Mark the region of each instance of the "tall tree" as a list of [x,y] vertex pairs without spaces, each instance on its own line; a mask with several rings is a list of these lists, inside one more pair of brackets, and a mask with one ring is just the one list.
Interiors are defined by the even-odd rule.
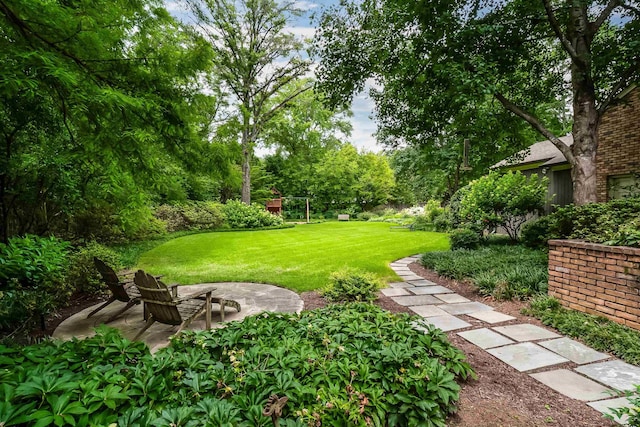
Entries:
[[[456,112],[485,98],[489,95],[506,110],[523,120],[557,147],[572,166],[575,203],[580,204],[596,201],[595,157],[598,145],[597,129],[601,117],[617,100],[618,95],[640,76],[640,7],[635,0],[508,0],[446,0],[407,2],[399,0],[366,0],[362,2],[344,2],[344,7],[327,11],[322,20],[316,47],[322,58],[318,73],[331,100],[337,104],[348,101],[354,92],[362,88],[367,78],[374,76],[382,88],[382,97],[389,102],[378,104],[383,119],[397,127],[405,122],[410,131],[417,129],[424,135],[437,134],[456,117]],[[569,147],[560,140],[552,122],[544,119],[547,106],[563,99],[571,100],[574,144]]]
[[[251,203],[251,162],[256,144],[260,141],[265,125],[281,110],[287,107],[291,101],[304,92],[310,89],[311,85],[295,86],[290,84],[308,73],[310,61],[302,55],[303,44],[292,34],[285,31],[290,18],[297,13],[292,2],[277,2],[273,0],[186,0],[197,21],[200,32],[209,40],[215,53],[215,64],[217,76],[233,98],[241,126],[242,166],[242,202]],[[281,95],[284,90],[289,90],[278,103],[269,102],[275,97]]]

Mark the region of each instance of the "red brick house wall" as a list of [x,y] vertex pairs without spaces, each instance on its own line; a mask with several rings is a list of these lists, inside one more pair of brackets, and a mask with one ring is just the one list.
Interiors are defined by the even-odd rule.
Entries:
[[563,306],[586,313],[600,315],[627,326],[640,330],[640,248],[609,246],[574,240],[549,240],[549,294],[559,300]]
[[608,177],[636,173],[640,173],[640,88],[636,87],[623,97],[621,103],[611,108],[603,115],[599,127],[599,143],[596,160],[597,174],[597,196],[600,203],[608,200]]

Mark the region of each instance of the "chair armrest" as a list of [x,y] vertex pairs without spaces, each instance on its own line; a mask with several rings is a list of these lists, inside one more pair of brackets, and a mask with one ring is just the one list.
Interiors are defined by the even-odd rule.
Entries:
[[212,292],[216,290],[216,287],[208,287],[196,293],[188,295],[186,295],[177,299],[177,302],[179,302],[190,299],[205,299],[209,293],[209,297]]

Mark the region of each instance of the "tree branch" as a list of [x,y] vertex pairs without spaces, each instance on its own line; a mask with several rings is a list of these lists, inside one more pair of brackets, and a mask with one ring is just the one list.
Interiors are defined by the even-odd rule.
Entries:
[[609,17],[615,8],[620,5],[620,0],[610,0],[606,7],[602,11],[596,20],[591,24],[590,29],[592,34],[595,34],[603,24]]
[[550,131],[535,117],[529,114],[507,99],[500,93],[496,92],[494,96],[505,108],[520,117],[526,121],[536,130],[551,141],[565,157],[569,163],[573,163],[574,157],[569,146],[564,143]]
[[570,55],[573,60],[579,60],[577,52],[563,33],[559,23],[550,4],[550,0],[543,0],[543,2],[547,15],[548,20],[554,32],[560,41],[566,52]]
[[640,73],[640,59],[630,65],[621,75],[619,80],[613,87],[610,91],[608,96],[602,103],[601,105],[597,107],[597,111],[600,116],[610,107],[613,101],[618,94],[629,85],[633,77],[639,73]]
[[273,115],[275,115],[278,111],[284,107],[291,101],[303,93],[313,88],[310,84],[306,86],[301,88],[295,91],[279,103],[273,107],[262,116],[260,120],[257,124],[258,126],[262,126],[271,119]]

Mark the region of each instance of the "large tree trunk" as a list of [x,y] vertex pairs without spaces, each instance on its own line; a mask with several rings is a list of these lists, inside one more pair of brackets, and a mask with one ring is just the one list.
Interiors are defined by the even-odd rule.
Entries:
[[242,180],[241,201],[247,205],[251,205],[251,178],[250,174],[251,170],[252,146],[249,136],[248,126],[245,124],[242,135],[242,152],[243,156],[242,171]]
[[251,178],[250,174],[251,168],[251,151],[248,147],[244,147],[243,150],[242,178],[242,184],[241,201],[249,206],[251,203]]
[[574,191],[573,197],[575,205],[580,205],[597,202],[596,169],[596,155],[598,144],[598,134],[599,116],[596,106],[596,99],[594,85],[591,73],[591,50],[592,34],[590,34],[585,5],[579,2],[570,8],[570,21],[568,27],[568,35],[575,50],[571,65],[571,77],[573,97],[573,122],[572,133],[574,142],[571,148],[573,159],[571,159],[573,187]]

